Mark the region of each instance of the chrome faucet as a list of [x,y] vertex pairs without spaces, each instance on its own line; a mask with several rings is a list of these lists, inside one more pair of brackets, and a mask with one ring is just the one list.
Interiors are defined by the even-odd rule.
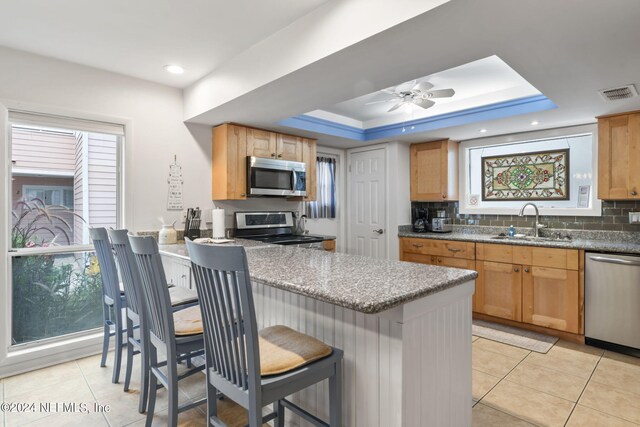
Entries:
[[539,210],[536,204],[532,203],[533,202],[529,202],[525,204],[524,204],[521,209],[519,213],[520,217],[524,216],[524,211],[527,206],[531,206],[534,208],[535,212],[534,235],[536,238],[539,237],[539,229],[541,228],[545,228],[546,226],[542,224],[539,223]]

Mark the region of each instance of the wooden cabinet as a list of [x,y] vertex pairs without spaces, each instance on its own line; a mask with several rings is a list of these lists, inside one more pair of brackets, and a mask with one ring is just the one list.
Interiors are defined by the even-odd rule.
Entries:
[[478,243],[459,241],[400,237],[400,260],[447,267],[476,270],[478,274],[472,304],[474,313],[481,318],[517,326],[554,334],[578,341],[583,333],[584,287],[584,251],[569,249],[499,244]]
[[580,333],[582,299],[580,291],[579,250],[477,243],[476,247],[477,267],[479,275],[476,285],[476,312],[576,334]]
[[212,155],[212,200],[241,200],[246,199],[246,187],[247,171],[246,167],[247,145],[247,128],[231,124],[224,124],[213,128]]
[[640,199],[640,111],[627,114],[599,117],[598,122],[598,199],[609,200]]
[[276,133],[258,129],[246,128],[247,135],[246,156],[252,156],[266,158],[276,158],[277,146],[277,135]]
[[553,268],[523,266],[522,281],[523,321],[531,324],[574,333],[579,333],[579,271]]
[[224,124],[213,128],[212,149],[212,200],[246,200],[247,174],[247,156],[252,156],[302,162],[306,163],[307,196],[293,199],[297,200],[312,201],[316,200],[316,140],[276,133],[264,130],[251,128],[234,124]]
[[303,160],[303,138],[289,135],[278,134],[276,140],[276,156],[278,159],[302,162]]
[[458,143],[450,140],[412,144],[410,150],[410,192],[412,201],[453,201],[458,200]]
[[323,250],[333,252],[337,251],[336,250],[336,240],[326,240],[324,241],[323,242]]
[[259,129],[247,128],[247,156],[252,156],[264,158],[277,158],[277,159],[303,162],[303,138],[290,135],[276,133]]
[[306,189],[307,195],[301,199],[307,201],[315,201],[317,197],[317,182],[316,171],[317,167],[316,162],[317,157],[316,142],[315,140],[304,138],[302,141],[302,160],[306,165]]
[[521,287],[522,274],[521,267],[516,265],[504,263],[487,261],[477,261],[476,265],[478,273],[478,278],[476,284],[475,311],[497,317],[517,321],[522,321],[522,285]]

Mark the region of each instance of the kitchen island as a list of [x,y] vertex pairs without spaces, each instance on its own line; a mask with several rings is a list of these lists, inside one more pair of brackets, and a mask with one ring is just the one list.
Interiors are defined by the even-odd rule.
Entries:
[[[343,425],[368,427],[423,426],[471,426],[471,298],[477,273],[473,271],[370,258],[345,254],[282,246],[253,246],[247,250],[259,329],[281,323],[344,350],[343,385]],[[292,396],[292,400],[325,420],[328,416],[328,384],[321,383]],[[160,247],[163,256],[185,259],[184,246]],[[288,413],[287,425],[302,425],[298,417]]]

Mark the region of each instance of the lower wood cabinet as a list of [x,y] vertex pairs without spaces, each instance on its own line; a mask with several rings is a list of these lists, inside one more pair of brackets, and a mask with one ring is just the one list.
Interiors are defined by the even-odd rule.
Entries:
[[518,323],[523,327],[530,325],[576,334],[583,334],[584,269],[583,252],[573,249],[565,249],[525,246],[448,241],[436,239],[408,238],[400,238],[400,260],[457,268],[477,270],[478,274],[473,302],[473,312]]
[[493,316],[516,321],[522,321],[522,272],[519,266],[515,266],[511,264],[487,261],[477,261],[476,265],[478,273],[478,278],[476,281],[475,304],[475,311],[481,313]]
[[580,328],[579,321],[580,317],[579,312],[579,271],[541,267],[531,267],[525,266],[522,275],[522,294],[523,308],[522,321],[540,326],[579,334]]

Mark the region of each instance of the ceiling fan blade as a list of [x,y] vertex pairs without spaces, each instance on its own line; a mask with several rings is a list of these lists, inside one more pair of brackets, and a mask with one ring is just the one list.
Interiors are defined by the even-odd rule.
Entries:
[[397,99],[388,99],[386,100],[374,101],[365,103],[365,105],[372,105],[381,103],[396,102],[397,102]]
[[416,98],[414,98],[413,101],[414,104],[424,109],[427,109],[431,107],[435,104],[435,102],[428,99]]
[[433,84],[430,83],[425,81],[423,81],[418,83],[410,90],[413,92],[418,93],[422,93],[426,92],[430,89],[433,88]]
[[427,94],[429,98],[443,98],[450,97],[454,96],[456,90],[452,89],[440,89],[442,90],[438,90],[428,91]]
[[391,112],[396,110],[401,107],[401,106],[405,104],[403,102],[399,102],[390,108],[387,112]]

